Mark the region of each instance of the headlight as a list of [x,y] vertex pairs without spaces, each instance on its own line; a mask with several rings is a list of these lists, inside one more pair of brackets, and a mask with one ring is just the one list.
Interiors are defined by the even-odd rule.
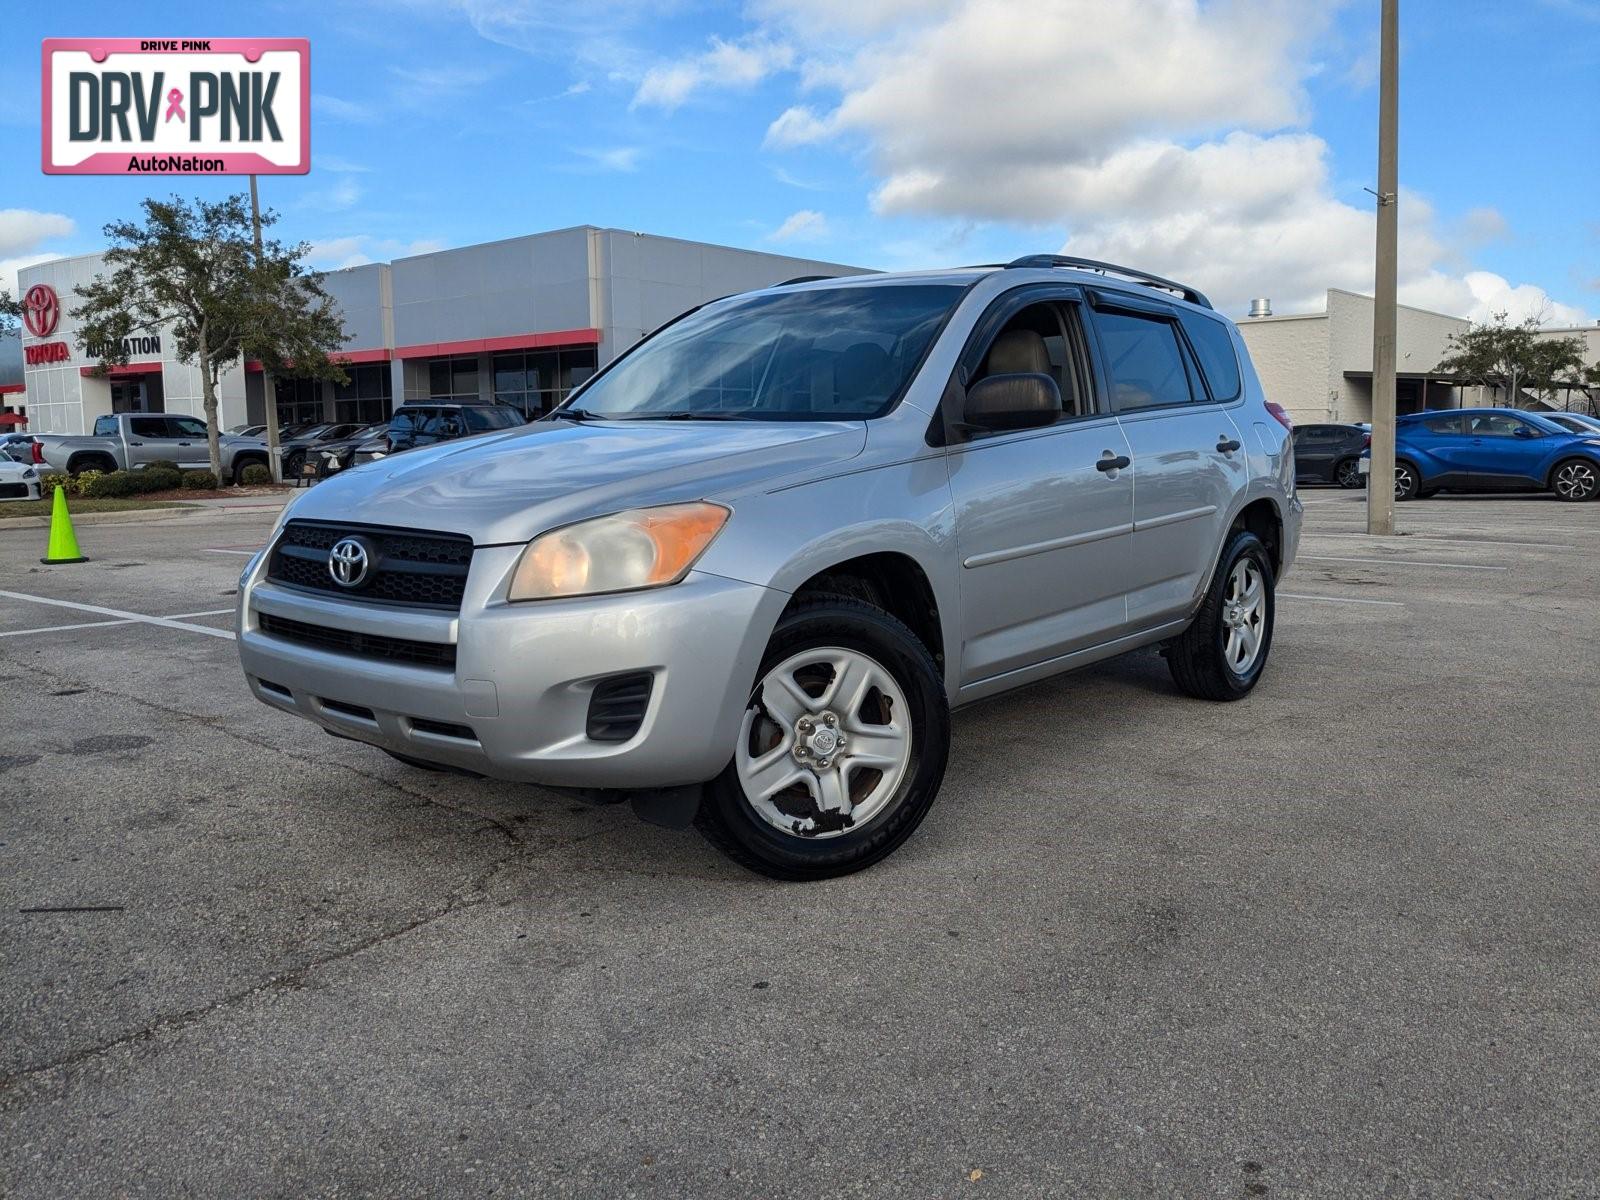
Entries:
[[23,479],[33,479],[37,478],[37,473],[35,469],[30,467],[23,470]]
[[1583,444],[1589,446],[1600,447],[1600,438],[1594,438],[1590,439],[1585,439]]
[[519,560],[509,591],[510,601],[536,600],[634,590],[664,586],[680,581],[722,528],[731,510],[708,502],[694,502],[618,512],[545,533],[531,541]]

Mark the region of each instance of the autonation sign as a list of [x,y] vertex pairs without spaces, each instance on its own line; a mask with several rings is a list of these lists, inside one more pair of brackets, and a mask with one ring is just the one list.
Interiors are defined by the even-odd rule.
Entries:
[[42,96],[42,170],[50,174],[305,174],[310,169],[309,42],[305,39],[46,39],[43,43]]

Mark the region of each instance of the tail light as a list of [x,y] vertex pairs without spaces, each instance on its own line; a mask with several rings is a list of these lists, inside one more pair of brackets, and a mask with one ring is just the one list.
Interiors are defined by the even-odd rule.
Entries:
[[1269,413],[1287,430],[1292,432],[1294,427],[1293,420],[1282,406],[1272,401],[1266,401],[1265,406]]
[[31,457],[33,464],[38,465],[44,465],[45,461],[42,450],[42,443],[36,440],[30,443]]
[[1363,449],[1370,449],[1371,441],[1371,437],[1370,433],[1363,434]]

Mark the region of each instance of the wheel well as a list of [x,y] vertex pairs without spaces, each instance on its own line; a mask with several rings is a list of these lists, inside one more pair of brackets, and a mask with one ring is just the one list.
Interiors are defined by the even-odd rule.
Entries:
[[1581,462],[1591,466],[1597,466],[1593,460],[1582,454],[1573,454],[1558,460],[1552,464],[1547,475],[1544,485],[1546,489],[1553,488],[1556,474],[1562,466],[1572,462]]
[[941,619],[934,594],[925,574],[915,560],[904,554],[887,552],[858,557],[831,566],[807,579],[794,593],[795,597],[820,594],[844,595],[872,604],[893,615],[911,629],[940,665],[945,661]]
[[67,465],[67,472],[74,475],[86,470],[100,469],[103,464],[110,462],[112,471],[116,469],[114,458],[105,452],[91,451],[84,451],[72,455],[69,459]]
[[1266,546],[1271,559],[1275,576],[1282,572],[1282,521],[1276,505],[1270,499],[1259,499],[1249,504],[1235,517],[1230,533],[1243,530],[1254,533]]

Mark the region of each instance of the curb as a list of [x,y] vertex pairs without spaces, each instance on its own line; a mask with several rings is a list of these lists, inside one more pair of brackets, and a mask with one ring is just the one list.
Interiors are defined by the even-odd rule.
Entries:
[[[72,519],[73,526],[104,524],[129,523],[147,520],[168,520],[184,516],[197,510],[188,508],[158,509],[157,508],[114,512],[73,514]],[[0,530],[36,528],[48,529],[50,525],[50,516],[25,516],[21,517],[0,517]]]

